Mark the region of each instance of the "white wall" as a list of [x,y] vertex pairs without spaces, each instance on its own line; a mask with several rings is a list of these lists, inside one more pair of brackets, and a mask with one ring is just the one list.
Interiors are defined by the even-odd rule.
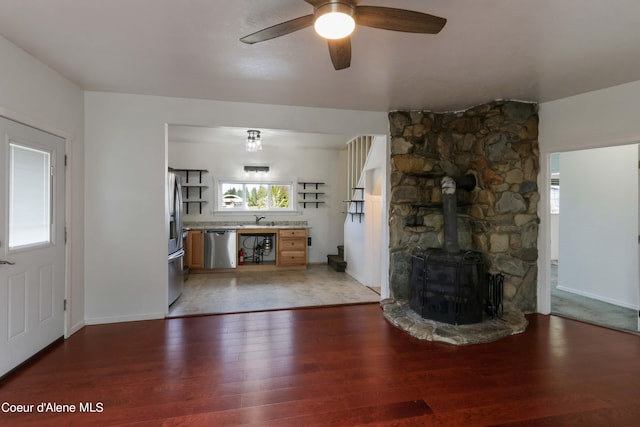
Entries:
[[[320,198],[326,202],[319,205],[307,204],[305,209],[302,204],[296,203],[296,212],[286,213],[265,212],[266,219],[262,223],[273,221],[307,221],[310,228],[309,235],[312,239],[312,246],[308,247],[310,263],[326,263],[326,255],[335,252],[337,244],[342,244],[343,237],[344,207],[342,203],[346,189],[346,182],[340,179],[340,172],[346,168],[345,157],[339,152],[345,148],[313,148],[293,145],[275,146],[265,142],[262,151],[255,153],[246,153],[243,143],[213,142],[209,143],[169,142],[168,153],[169,165],[176,168],[190,168],[205,169],[210,172],[203,177],[208,188],[203,191],[203,197],[209,201],[199,215],[198,205],[191,205],[189,214],[185,216],[185,221],[252,221],[256,218],[250,213],[226,212],[214,211],[217,191],[216,179],[248,179],[243,169],[243,165],[267,165],[271,168],[267,176],[259,178],[268,181],[281,180],[292,181],[321,182],[326,183],[317,190],[326,193]],[[302,185],[293,192],[302,191]]]
[[[387,152],[387,138],[383,136],[375,136],[371,147],[358,185],[365,188],[364,214],[361,222],[358,216],[347,215],[344,224],[345,258],[347,262],[347,273],[364,285],[382,288],[382,298],[388,297],[388,267],[389,263],[388,254],[388,243],[387,170],[388,159]],[[380,200],[381,211],[374,215],[372,211],[375,197]],[[381,244],[374,248],[373,242]],[[380,234],[374,235],[373,230]]]
[[587,148],[595,148],[640,142],[640,122],[637,118],[640,107],[640,81],[639,81],[541,104],[539,113],[540,121],[539,129],[540,161],[539,187],[541,195],[538,212],[541,220],[538,244],[539,251],[538,302],[538,311],[542,313],[550,313],[550,278],[549,265],[550,261],[549,244],[550,237],[549,200],[550,154],[554,152],[562,152]]
[[354,134],[388,134],[387,113],[223,102],[94,92],[85,92],[86,143],[85,154],[87,174],[86,179],[86,323],[99,323],[163,317],[167,311],[167,271],[165,203],[164,185],[167,163],[166,124],[280,129],[316,133]]
[[550,260],[558,260],[559,256],[559,234],[560,214],[550,214],[550,240]]
[[563,290],[629,308],[638,308],[638,176],[638,145],[621,146],[561,153],[561,184],[560,203],[561,209],[559,241],[559,262],[558,287]]
[[68,238],[67,249],[69,315],[65,332],[69,335],[83,326],[84,318],[84,206],[83,202],[84,164],[84,150],[83,93],[81,89],[24,51],[0,36],[0,114],[61,136],[67,140],[67,152],[69,163],[67,174],[67,218]]

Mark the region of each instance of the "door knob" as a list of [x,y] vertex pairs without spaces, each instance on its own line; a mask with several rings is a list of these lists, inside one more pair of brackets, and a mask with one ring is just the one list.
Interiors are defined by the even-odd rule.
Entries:
[[8,261],[4,260],[0,260],[0,265],[4,264],[7,265],[15,265],[15,263],[13,262]]

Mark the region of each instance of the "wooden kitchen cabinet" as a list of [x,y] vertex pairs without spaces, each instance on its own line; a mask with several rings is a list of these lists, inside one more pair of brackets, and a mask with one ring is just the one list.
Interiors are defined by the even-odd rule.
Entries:
[[189,268],[204,268],[204,235],[203,230],[189,230],[187,235],[186,256],[186,263]]
[[298,266],[306,268],[307,262],[307,229],[280,229],[278,233],[277,248],[278,255],[277,262],[277,266],[290,267]]

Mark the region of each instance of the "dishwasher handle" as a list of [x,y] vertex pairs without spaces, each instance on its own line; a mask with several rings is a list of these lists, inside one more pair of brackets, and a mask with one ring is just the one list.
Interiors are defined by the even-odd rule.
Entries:
[[205,233],[214,233],[217,235],[225,235],[223,234],[234,232],[234,230],[205,230]]

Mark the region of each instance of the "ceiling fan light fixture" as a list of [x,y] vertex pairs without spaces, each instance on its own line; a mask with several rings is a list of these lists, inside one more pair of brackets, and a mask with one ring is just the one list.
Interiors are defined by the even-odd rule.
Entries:
[[343,38],[348,36],[355,30],[354,8],[346,4],[340,3],[327,3],[318,7],[315,12],[314,28],[317,33],[324,38],[333,40]]

